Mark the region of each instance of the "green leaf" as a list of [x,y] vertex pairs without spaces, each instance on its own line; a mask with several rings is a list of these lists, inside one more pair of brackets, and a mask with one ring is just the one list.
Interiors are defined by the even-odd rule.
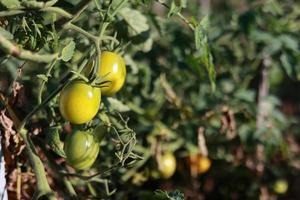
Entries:
[[153,2],[155,0],[142,0],[142,3],[147,4],[149,4]]
[[126,112],[130,110],[130,108],[126,105],[122,103],[122,102],[115,98],[109,97],[108,96],[107,100],[110,105],[109,106],[110,108],[119,112]]
[[9,9],[16,8],[20,6],[20,2],[17,0],[0,0],[0,3],[4,6]]
[[208,73],[210,82],[211,84],[212,91],[215,91],[215,86],[216,88],[215,82],[215,78],[216,74],[215,69],[213,62],[213,58],[210,52],[209,48],[207,32],[209,22],[207,16],[205,16],[201,21],[200,23],[196,25],[194,32],[195,40],[195,44],[197,52],[199,55],[199,61],[200,65],[205,66],[206,69]]
[[49,128],[49,129],[46,133],[46,141],[47,143],[54,152],[60,156],[66,158],[65,153],[63,149],[63,142],[61,142],[58,129],[56,128]]
[[181,11],[181,7],[179,7],[174,3],[176,2],[172,1],[168,14],[168,17],[171,17],[176,14],[180,12]]
[[299,52],[298,47],[299,43],[299,39],[293,37],[288,35],[282,35],[277,38],[281,41],[283,47],[284,46],[286,48],[291,50],[295,52]]
[[194,33],[195,35],[195,43],[196,49],[201,51],[207,45],[208,41],[207,35],[208,23],[209,23],[208,18],[206,15],[201,21],[200,23],[196,25]]
[[1,35],[7,39],[9,40],[13,39],[13,35],[8,31],[1,27],[0,28],[0,35]]
[[68,45],[63,48],[61,56],[63,61],[67,62],[68,61],[71,59],[74,53],[75,47],[75,43],[72,39],[72,41],[70,41]]
[[292,63],[291,57],[288,54],[284,53],[280,56],[280,60],[282,64],[283,68],[286,72],[288,76],[292,79],[296,79],[296,75],[295,68]]
[[184,194],[178,190],[173,191],[169,192],[169,196],[171,200],[184,200]]
[[35,75],[38,76],[36,77],[46,82],[48,81],[48,77],[46,75],[42,74]]
[[119,11],[121,16],[122,16],[129,26],[129,32],[131,36],[135,36],[150,29],[147,21],[147,18],[138,11],[127,7],[124,8],[123,8]]
[[161,190],[156,190],[155,193],[155,199],[166,200],[184,200],[184,194],[177,190],[169,192],[168,192]]
[[172,0],[170,8],[168,13],[168,17],[171,17],[176,14],[181,12],[181,10],[187,6],[187,0]]

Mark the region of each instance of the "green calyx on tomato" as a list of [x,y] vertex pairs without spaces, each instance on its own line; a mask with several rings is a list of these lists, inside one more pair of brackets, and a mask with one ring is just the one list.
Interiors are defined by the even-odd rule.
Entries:
[[59,107],[61,113],[65,120],[69,121],[74,124],[82,124],[92,120],[97,113],[99,109],[101,101],[101,92],[100,88],[94,87],[84,82],[85,81],[75,80],[66,85],[62,90],[60,94]]
[[[100,55],[102,56],[99,58],[99,68],[97,74],[101,77],[103,78],[103,82],[105,82],[101,87],[101,89],[102,95],[111,96],[118,92],[122,87],[124,84],[126,76],[126,68],[124,60],[121,56],[113,52],[105,51]],[[94,63],[90,62],[84,71],[85,75],[88,75],[91,71]]]
[[170,178],[175,173],[176,169],[176,159],[173,153],[167,152],[160,157],[158,165],[158,169],[162,177],[166,179]]
[[95,161],[98,155],[100,147],[93,134],[85,131],[76,131],[67,136],[64,146],[64,150],[66,155],[66,159],[67,163],[71,165],[74,168],[78,170],[82,170],[87,169],[91,167]]

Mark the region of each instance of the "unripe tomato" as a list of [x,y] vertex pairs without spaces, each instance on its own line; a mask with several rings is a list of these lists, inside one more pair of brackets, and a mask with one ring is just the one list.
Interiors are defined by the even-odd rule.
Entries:
[[82,170],[90,168],[95,161],[98,155],[99,151],[99,144],[95,139],[93,134],[83,131],[76,131],[73,133],[68,135],[64,145],[64,149],[66,156],[66,161],[73,167],[78,170]]
[[115,53],[106,51],[102,53],[100,61],[100,67],[98,72],[100,76],[104,77],[104,81],[111,81],[106,84],[109,87],[105,87],[101,88],[102,93],[109,96],[113,95],[121,89],[125,81],[126,73],[126,68],[125,63],[122,57]]
[[63,89],[60,94],[60,111],[63,117],[67,120],[74,124],[82,124],[87,122],[91,120],[97,113],[99,109],[101,100],[101,92],[100,88],[93,87],[82,81],[77,80],[70,83],[66,85]]
[[197,159],[199,159],[198,164],[198,170],[199,174],[205,173],[206,172],[210,169],[211,165],[211,162],[209,158],[205,156],[205,157],[203,156],[201,156]]
[[160,173],[163,178],[167,179],[171,177],[175,172],[176,168],[176,159],[172,153],[168,152],[169,153],[166,153],[161,156],[158,164]]
[[280,179],[276,181],[273,186],[273,189],[276,193],[281,194],[285,194],[287,192],[288,188],[288,183],[287,181],[283,179]]
[[[126,75],[126,68],[124,60],[121,56],[113,52],[105,51],[101,53],[101,56],[99,61],[99,65],[98,76],[103,77],[103,81],[110,81],[106,83],[105,83],[101,89],[102,95],[111,96],[113,95],[121,89],[124,84]],[[86,75],[91,72],[93,62],[90,62],[84,71]]]

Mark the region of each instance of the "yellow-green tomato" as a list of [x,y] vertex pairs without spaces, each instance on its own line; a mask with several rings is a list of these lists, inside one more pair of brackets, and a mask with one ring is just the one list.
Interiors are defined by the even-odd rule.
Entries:
[[288,188],[288,183],[287,181],[283,179],[280,179],[276,181],[273,186],[274,191],[279,194],[285,194],[287,192]]
[[124,60],[121,56],[113,52],[104,51],[101,55],[100,63],[98,72],[101,77],[104,77],[104,81],[111,81],[104,85],[105,87],[101,88],[102,94],[105,95],[109,96],[113,95],[121,89],[124,84],[126,75],[126,68]]
[[65,120],[69,121],[74,124],[82,124],[87,122],[94,118],[98,111],[100,106],[101,98],[101,92],[100,88],[93,87],[82,81],[77,80],[70,83],[66,85],[63,89],[60,94],[60,111]]
[[78,170],[82,170],[90,168],[95,161],[98,155],[99,151],[99,143],[95,140],[94,135],[88,132],[82,131],[75,131],[75,132],[67,136],[64,146],[64,150],[66,155],[66,159],[67,163],[71,165],[74,168]]
[[158,164],[160,173],[163,178],[167,179],[171,177],[175,172],[176,168],[176,159],[172,153],[168,152],[169,153],[166,153],[161,156]]

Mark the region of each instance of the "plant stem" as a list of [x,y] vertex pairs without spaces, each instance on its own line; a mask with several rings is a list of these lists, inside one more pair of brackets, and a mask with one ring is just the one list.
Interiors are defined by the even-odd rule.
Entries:
[[83,35],[93,41],[96,41],[98,38],[95,36],[86,31],[79,27],[71,23],[67,23],[64,27],[64,29],[70,29],[75,31]]
[[0,17],[4,17],[16,15],[21,14],[26,12],[23,10],[9,10],[7,11],[1,11],[0,13]]
[[257,110],[256,125],[257,130],[258,130],[265,126],[266,119],[269,114],[268,106],[266,106],[267,101],[266,100],[265,98],[268,96],[269,92],[269,85],[268,81],[269,71],[269,67],[270,63],[269,58],[264,58],[262,61],[260,71],[261,78],[259,83],[258,94]]
[[58,57],[58,54],[45,54],[43,55],[31,52],[31,51],[21,49],[12,43],[3,36],[0,33],[0,47],[5,53],[24,60],[29,60],[37,62],[43,62],[47,63],[51,62],[54,59]]
[[[41,104],[42,100],[42,94],[44,89],[45,83],[48,81],[42,80],[42,82],[39,89],[38,96],[38,104]],[[55,66],[56,60],[55,60],[51,63],[50,64],[50,65],[48,69],[46,75],[48,79],[49,77],[54,66]]]
[[[55,161],[53,157],[49,151],[46,147],[46,143],[42,140],[40,138],[36,138],[40,148],[42,149],[48,160],[48,164],[50,168],[54,171],[56,178],[60,178],[61,180],[60,174],[63,169],[62,166],[58,165]],[[77,195],[75,190],[70,182],[67,177],[63,177],[62,179],[68,193],[68,195],[69,195],[74,198],[75,196],[75,199]]]
[[47,179],[44,169],[43,163],[42,162],[38,156],[35,150],[35,148],[30,138],[27,133],[27,130],[23,129],[22,128],[19,132],[24,141],[26,145],[26,148],[29,160],[31,164],[33,169],[36,176],[37,184],[37,190],[35,194],[35,195],[37,198],[43,195],[46,195],[50,200],[54,200],[56,199],[54,194],[49,185]]
[[[193,24],[185,17],[179,12],[176,12],[176,15],[180,18],[188,25],[189,25],[189,27],[193,30],[195,30],[195,28]],[[170,7],[165,3],[159,2],[161,1],[155,1],[162,5],[168,9],[170,9]]]
[[72,19],[71,18],[73,17],[72,14],[71,14],[64,10],[58,7],[47,7],[42,9],[41,10],[41,11],[52,12],[56,13],[66,18]]
[[79,6],[79,10],[78,8],[77,11],[73,16],[73,18],[69,21],[71,22],[75,21],[79,16],[88,6],[91,1],[92,0],[84,0],[84,2],[83,0]]
[[120,9],[122,8],[125,3],[127,3],[128,0],[122,0],[116,7],[112,14],[110,16],[111,18],[115,16]]
[[64,25],[64,29],[70,29],[75,31],[83,35],[89,39],[93,42],[96,48],[97,54],[100,54],[101,50],[100,49],[100,42],[101,40],[97,37],[93,35],[79,27],[75,25],[70,22],[69,22]]
[[68,82],[65,83],[60,85],[45,99],[42,103],[38,105],[22,120],[19,130],[23,129],[28,120],[38,111],[42,108],[56,96]]

